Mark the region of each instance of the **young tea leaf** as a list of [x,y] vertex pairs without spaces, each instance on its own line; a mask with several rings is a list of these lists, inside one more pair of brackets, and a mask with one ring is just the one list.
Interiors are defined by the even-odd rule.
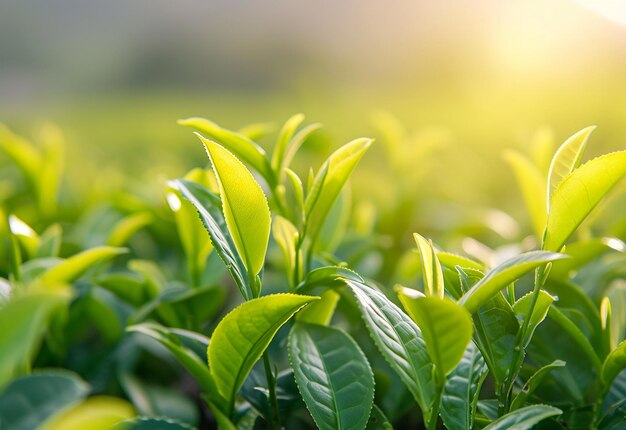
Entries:
[[[555,299],[555,298],[545,291],[540,289],[536,303],[529,321],[523,342],[524,349],[528,345],[536,328],[546,317],[551,306]],[[518,317],[524,318],[528,313],[532,297],[532,293],[528,293],[515,302],[513,306],[513,310]]]
[[550,417],[562,414],[561,410],[551,406],[545,405],[532,405],[509,413],[498,419],[484,428],[484,430],[528,430],[541,421]]
[[626,340],[620,343],[606,358],[602,366],[601,376],[605,386],[609,386],[622,370],[626,369]]
[[265,152],[260,146],[247,137],[243,135],[223,128],[209,120],[201,118],[189,118],[187,119],[179,120],[178,124],[191,127],[196,129],[223,146],[242,160],[247,163],[258,172],[272,185],[275,181],[273,173]]
[[615,187],[626,174],[626,151],[619,151],[598,157],[582,165],[567,176],[559,185],[553,194],[550,204],[545,237],[542,248],[551,251],[558,251],[565,243],[577,228],[608,192]]
[[363,430],[367,424],[374,397],[374,378],[367,359],[356,343],[350,336],[338,329],[312,324],[297,322],[289,334],[289,357],[299,390],[308,408],[318,427],[323,430],[346,429]]
[[248,284],[249,280],[248,273],[240,255],[236,251],[236,247],[228,229],[224,216],[221,210],[222,204],[220,197],[216,195],[200,184],[182,179],[178,179],[168,182],[170,186],[180,192],[183,197],[193,204],[206,228],[217,253],[226,266],[245,299],[252,299],[252,293]]
[[540,239],[543,235],[547,219],[547,214],[544,203],[546,200],[546,182],[543,175],[535,165],[523,155],[515,151],[506,151],[504,155],[506,160],[514,170],[516,178],[520,188],[529,213],[536,236]]
[[225,220],[234,242],[247,270],[252,276],[256,276],[263,266],[269,238],[271,219],[268,202],[261,188],[247,168],[232,154],[221,145],[199,136],[204,144],[214,169],[218,182]]
[[472,337],[473,329],[471,316],[465,308],[450,300],[434,296],[428,297],[420,296],[419,292],[405,288],[398,288],[398,296],[408,313],[421,330],[431,359],[440,378],[439,383],[443,384],[446,375],[454,369],[462,358],[468,344]]
[[51,285],[65,283],[70,283],[79,278],[83,273],[96,264],[100,263],[127,252],[126,248],[118,248],[105,246],[90,249],[82,252],[62,261],[57,265],[45,272],[40,279],[44,285]]
[[471,314],[474,312],[491,297],[495,296],[498,292],[530,271],[548,262],[568,257],[565,255],[551,252],[541,251],[531,251],[512,258],[502,263],[487,273],[485,277],[478,282],[465,294],[460,298],[459,303],[465,306]]
[[558,149],[552,159],[549,170],[546,196],[547,208],[548,212],[550,209],[551,197],[562,181],[579,166],[589,138],[590,134],[595,130],[596,126],[591,126],[583,129],[566,140]]
[[551,371],[558,368],[564,367],[566,363],[560,360],[555,360],[555,361],[542,367],[533,374],[524,385],[520,391],[513,400],[510,407],[512,411],[516,410],[522,407],[528,398],[542,383],[550,374]]
[[444,298],[444,285],[442,269],[433,247],[432,242],[427,240],[419,234],[414,233],[414,239],[417,245],[421,263],[424,286],[427,295],[432,296],[436,296],[440,298]]
[[208,360],[211,373],[221,394],[229,403],[229,412],[233,409],[235,395],[256,362],[261,356],[280,327],[285,323],[300,309],[318,298],[309,296],[290,294],[275,294],[251,300],[244,303],[236,308],[220,321],[213,334],[208,350]]
[[325,163],[326,168],[322,168],[315,178],[311,190],[320,190],[317,192],[311,191],[307,197],[305,204],[306,209],[307,235],[314,241],[322,227],[328,213],[350,175],[365,152],[373,142],[371,139],[361,138],[350,142],[340,148],[331,155]]

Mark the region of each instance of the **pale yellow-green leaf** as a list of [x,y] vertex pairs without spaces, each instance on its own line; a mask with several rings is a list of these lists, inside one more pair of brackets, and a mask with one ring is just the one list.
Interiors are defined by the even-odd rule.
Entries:
[[102,246],[87,250],[66,259],[54,267],[45,272],[40,279],[43,284],[51,286],[56,284],[65,283],[71,283],[84,273],[86,270],[95,265],[127,252],[126,248],[118,248],[107,246]]
[[310,191],[305,203],[307,224],[307,235],[313,240],[315,240],[332,206],[349,177],[359,161],[373,141],[366,138],[360,138],[347,143],[332,154],[325,163],[326,168],[322,168],[315,178]]
[[282,127],[272,154],[272,158],[271,162],[272,168],[275,172],[280,173],[280,171],[286,150],[289,143],[298,128],[305,118],[303,114],[299,113],[289,118]]
[[439,375],[439,383],[443,384],[445,376],[455,368],[463,356],[466,348],[472,337],[473,327],[471,315],[464,307],[448,299],[434,296],[428,297],[421,296],[420,292],[401,287],[396,290],[400,300],[410,317],[415,321],[422,332],[429,355]]
[[596,127],[592,126],[583,129],[566,140],[559,148],[552,159],[548,175],[547,192],[546,196],[547,210],[550,210],[551,199],[553,194],[563,180],[573,171],[579,166],[590,135]]
[[586,163],[575,170],[565,178],[554,192],[551,200],[543,249],[557,251],[562,247],[580,224],[597,205],[607,193],[613,189],[626,174],[626,151],[619,151],[598,157]]
[[198,135],[204,144],[216,175],[218,182],[225,220],[234,242],[248,272],[253,275],[257,275],[263,266],[269,238],[271,219],[268,202],[262,189],[248,170],[234,155],[220,145]]
[[44,425],[40,430],[108,430],[114,425],[120,422],[135,416],[136,414],[131,404],[127,401],[116,397],[108,396],[97,396],[87,399],[82,403],[56,416]]
[[24,248],[30,258],[34,257],[41,242],[40,238],[34,230],[27,224],[16,216],[14,215],[10,215],[8,221],[9,228],[11,232],[17,239]]
[[180,125],[192,127],[200,131],[226,148],[261,174],[267,181],[272,181],[274,178],[270,163],[266,157],[266,153],[260,146],[244,135],[223,128],[209,120],[202,118],[189,118],[177,121]]
[[434,249],[431,241],[427,240],[419,234],[414,233],[414,238],[419,252],[424,285],[425,290],[428,296],[437,296],[443,299],[444,295],[444,284],[442,268]]
[[340,296],[337,292],[331,289],[326,289],[320,296],[320,300],[312,303],[298,313],[296,320],[300,322],[304,322],[322,325],[328,325],[332,318],[339,300]]
[[[279,246],[283,254],[288,275],[291,275],[292,275],[295,268],[296,258],[296,246],[299,237],[299,233],[293,224],[288,220],[280,216],[275,216],[273,223],[273,236],[276,242]],[[290,277],[290,283],[291,281],[291,276]]]
[[139,212],[128,216],[119,221],[113,228],[107,241],[107,245],[117,247],[125,245],[132,236],[140,229],[150,224],[154,220],[151,214],[147,212]]
[[514,170],[517,181],[531,218],[532,223],[535,233],[538,238],[542,237],[546,225],[547,215],[544,204],[546,200],[546,182],[539,169],[524,156],[516,151],[505,151],[504,157]]

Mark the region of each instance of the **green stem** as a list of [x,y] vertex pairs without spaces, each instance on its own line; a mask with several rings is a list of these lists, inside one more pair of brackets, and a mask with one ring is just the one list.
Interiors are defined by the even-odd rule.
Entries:
[[263,354],[263,359],[265,371],[269,394],[269,399],[271,407],[270,410],[270,421],[273,429],[278,430],[281,428],[279,411],[278,408],[278,404],[275,389],[275,385],[276,381],[271,369],[269,358],[269,355],[266,350]]
[[432,410],[431,409],[431,414],[430,419],[428,423],[427,430],[435,430],[437,426],[442,395],[445,382],[445,377],[441,378],[442,377],[437,377],[435,392],[435,397]]

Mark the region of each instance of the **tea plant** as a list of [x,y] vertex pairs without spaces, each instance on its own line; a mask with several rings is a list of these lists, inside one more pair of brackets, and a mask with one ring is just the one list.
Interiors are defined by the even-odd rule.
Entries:
[[[115,218],[100,242],[59,259],[65,241],[59,225],[50,227],[41,235],[14,214],[4,218],[10,259],[0,312],[3,330],[0,336],[0,428],[98,428],[177,429],[216,425],[221,429],[271,428],[374,429],[422,425],[428,429],[590,428],[618,429],[626,416],[626,297],[624,256],[607,252],[626,249],[618,238],[571,240],[581,225],[626,174],[626,150],[607,154],[582,164],[583,154],[593,128],[585,128],[560,146],[546,171],[519,152],[507,151],[505,157],[517,176],[537,239],[537,249],[482,261],[445,251],[421,234],[413,234],[421,280],[414,285],[383,285],[350,269],[366,263],[374,229],[349,237],[346,226],[350,217],[345,184],[374,141],[362,137],[335,150],[318,169],[301,176],[292,164],[319,124],[302,127],[305,117],[296,114],[281,127],[270,156],[257,142],[267,131],[258,124],[234,133],[200,117],[179,121],[196,130],[210,163],[166,184],[165,196],[172,218],[166,228],[158,227],[163,210],[147,207]],[[162,234],[175,227],[183,258],[175,259],[184,270],[169,271],[166,257],[123,260],[125,253],[142,254],[132,239],[149,227]],[[379,273],[386,283],[393,279],[390,259]],[[15,144],[3,144],[6,152],[19,164]],[[55,214],[54,205],[37,203],[48,214]],[[388,117],[378,117],[383,127],[392,127]],[[102,366],[95,375],[88,372],[95,364]],[[162,241],[163,255],[173,244]],[[38,370],[46,366],[72,370]],[[25,178],[35,172],[22,168]],[[239,291],[236,299],[226,290]]]

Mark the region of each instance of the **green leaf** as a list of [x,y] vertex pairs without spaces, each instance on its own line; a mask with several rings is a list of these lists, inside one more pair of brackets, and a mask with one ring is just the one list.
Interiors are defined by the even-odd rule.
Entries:
[[328,429],[363,430],[367,424],[374,397],[374,380],[371,368],[365,356],[352,338],[340,330],[323,326],[298,322],[292,328],[289,338],[289,357],[299,390],[308,408],[318,427],[324,430]]
[[622,399],[621,401],[611,406],[607,411],[600,421],[597,426],[598,430],[621,430],[624,428],[624,424],[626,420],[626,399]]
[[84,251],[64,260],[60,263],[43,274],[40,279],[44,285],[50,285],[66,283],[70,283],[76,280],[86,271],[95,265],[127,252],[126,248],[119,248],[107,246],[101,246]]
[[283,254],[284,260],[289,282],[291,284],[293,281],[293,276],[296,264],[296,245],[299,238],[299,234],[295,226],[288,220],[278,215],[274,217],[272,232],[274,239],[279,246]]
[[[529,321],[523,342],[524,349],[528,345],[537,326],[545,319],[550,308],[555,299],[555,298],[545,291],[540,289],[536,303]],[[532,292],[525,295],[516,301],[512,308],[517,316],[523,318],[527,315],[533,293]]]
[[319,298],[308,296],[289,294],[275,294],[247,301],[233,310],[219,323],[214,332],[208,350],[208,358],[210,370],[219,391],[229,403],[229,411],[232,411],[235,396],[253,366],[263,353],[280,327],[288,321],[296,312],[309,303]]
[[551,252],[541,251],[530,251],[532,252],[523,253],[504,262],[488,272],[485,277],[478,282],[465,294],[460,298],[459,303],[463,305],[472,313],[474,312],[491,297],[495,296],[498,292],[530,271],[548,262],[568,257],[565,255]]
[[57,257],[59,256],[62,240],[62,227],[58,224],[53,224],[44,231],[40,237],[40,243],[36,253],[35,258],[46,258]]
[[169,350],[172,354],[189,372],[196,380],[205,393],[214,399],[217,393],[217,388],[209,370],[203,361],[192,350],[181,344],[180,340],[175,334],[176,332],[152,323],[145,323],[127,327],[128,332],[140,333],[149,337],[157,341]]
[[195,430],[195,427],[167,418],[158,418],[141,417],[127,420],[126,420],[114,426],[109,430]]
[[542,383],[550,374],[555,369],[564,367],[566,363],[560,360],[556,360],[551,363],[540,368],[528,379],[522,388],[512,401],[511,406],[512,411],[519,409],[523,406],[528,398]]
[[263,266],[269,238],[271,219],[268,202],[261,188],[247,168],[232,154],[222,146],[200,136],[205,146],[218,181],[224,216],[231,236],[248,272],[254,276],[258,274]]
[[248,285],[248,273],[240,256],[236,251],[235,245],[226,225],[221,209],[222,204],[220,198],[205,187],[196,183],[182,179],[178,179],[169,182],[169,185],[180,192],[182,196],[192,203],[198,212],[209,234],[212,243],[217,253],[226,266],[245,299],[253,298]]
[[352,291],[359,305],[365,323],[377,347],[385,359],[398,375],[414,397],[426,418],[430,418],[434,397],[433,366],[421,332],[417,325],[393,303],[380,292],[363,283],[349,279],[344,279],[346,284]]
[[458,255],[446,252],[437,252],[436,254],[441,264],[453,270],[457,266],[465,268],[469,268],[477,270],[485,270],[482,264],[471,259]]
[[548,212],[550,211],[551,197],[562,181],[580,165],[590,134],[595,130],[596,126],[590,126],[581,130],[569,138],[559,147],[551,161],[548,176],[546,199]]
[[430,356],[440,377],[439,383],[444,384],[445,376],[456,367],[463,356],[467,346],[472,337],[473,329],[471,316],[465,308],[450,300],[434,296],[425,297],[415,290],[411,290],[407,288],[398,288],[398,296],[405,309],[421,330]]
[[302,114],[296,114],[289,118],[285,123],[281,129],[275,146],[272,155],[271,165],[273,170],[278,174],[281,172],[285,153],[288,145],[294,134],[306,117]]
[[513,169],[532,222],[535,233],[538,238],[542,239],[547,219],[547,214],[544,203],[546,200],[546,182],[543,175],[535,164],[534,164],[523,155],[515,151],[506,151],[503,156]]
[[484,360],[478,349],[474,344],[470,342],[459,364],[448,376],[444,389],[441,402],[441,409],[440,413],[447,430],[464,430],[472,428],[474,419],[476,403],[482,384],[487,373],[487,368]]
[[361,138],[350,142],[340,148],[329,157],[320,171],[315,178],[311,190],[307,196],[305,203],[307,230],[307,234],[314,242],[332,206],[350,175],[365,152],[373,142],[371,139]]
[[134,410],[131,404],[125,400],[116,397],[100,395],[87,399],[82,403],[59,415],[57,415],[38,430],[72,430],[76,429],[103,430],[110,430],[117,424],[135,416]]
[[289,146],[282,162],[282,168],[284,172],[290,165],[296,154],[302,145],[309,137],[312,134],[316,131],[321,128],[321,124],[317,123],[309,125],[305,127],[296,134],[289,142]]
[[339,266],[326,266],[312,270],[307,273],[304,280],[298,285],[297,290],[300,293],[307,293],[318,287],[326,287],[328,288],[341,286],[345,285],[345,281],[346,279],[358,282],[363,282],[363,279],[355,272],[347,268]]
[[502,383],[505,379],[511,366],[514,357],[511,353],[516,345],[516,337],[520,327],[517,319],[509,303],[504,297],[502,293],[498,294],[481,306],[473,316],[477,344],[497,384]]
[[414,233],[414,239],[417,245],[420,257],[425,293],[429,296],[437,296],[440,298],[444,298],[444,285],[442,269],[432,244],[432,241],[427,240],[419,234]]
[[54,311],[66,303],[69,298],[61,294],[39,293],[12,299],[0,309],[0,327],[4,328],[0,333],[0,386],[1,387],[14,376],[29,369],[31,361],[45,331],[49,320]]
[[299,322],[302,322],[323,325],[328,325],[330,322],[334,313],[338,302],[341,296],[335,291],[328,289],[323,292],[320,296],[320,300],[312,303],[298,313],[295,319]]
[[116,224],[111,232],[107,241],[107,245],[117,247],[125,245],[135,232],[148,225],[152,222],[152,215],[147,212],[139,212],[125,217]]
[[387,418],[378,406],[374,404],[365,430],[393,430],[393,427]]
[[619,151],[598,157],[584,164],[572,172],[562,181],[554,192],[551,200],[544,243],[542,248],[546,250],[558,251],[592,210],[596,207],[605,195],[613,189],[626,174],[626,151]]
[[532,405],[509,413],[498,419],[484,428],[483,430],[526,430],[531,428],[536,424],[545,419],[554,416],[562,414],[561,410],[551,406],[543,405]]
[[14,430],[31,430],[37,428],[48,419],[60,411],[78,402],[87,396],[89,392],[89,387],[77,374],[63,370],[47,370],[14,379],[4,390],[0,395],[0,425],[4,428]]
[[619,252],[626,252],[626,244],[618,238],[595,238],[594,239],[586,240],[573,243],[567,245],[564,251],[570,258],[556,261],[553,264],[549,274],[550,278],[569,279],[572,271],[576,270],[588,263],[592,262],[605,252],[612,250]]
[[216,124],[206,119],[200,118],[189,118],[187,119],[179,120],[178,124],[191,127],[200,131],[205,135],[219,143],[242,160],[247,163],[264,177],[272,185],[275,181],[270,163],[267,158],[264,149],[244,135],[222,128]]
[[611,351],[603,363],[601,372],[602,380],[605,386],[609,386],[621,371],[626,368],[626,340],[620,343],[613,351]]

